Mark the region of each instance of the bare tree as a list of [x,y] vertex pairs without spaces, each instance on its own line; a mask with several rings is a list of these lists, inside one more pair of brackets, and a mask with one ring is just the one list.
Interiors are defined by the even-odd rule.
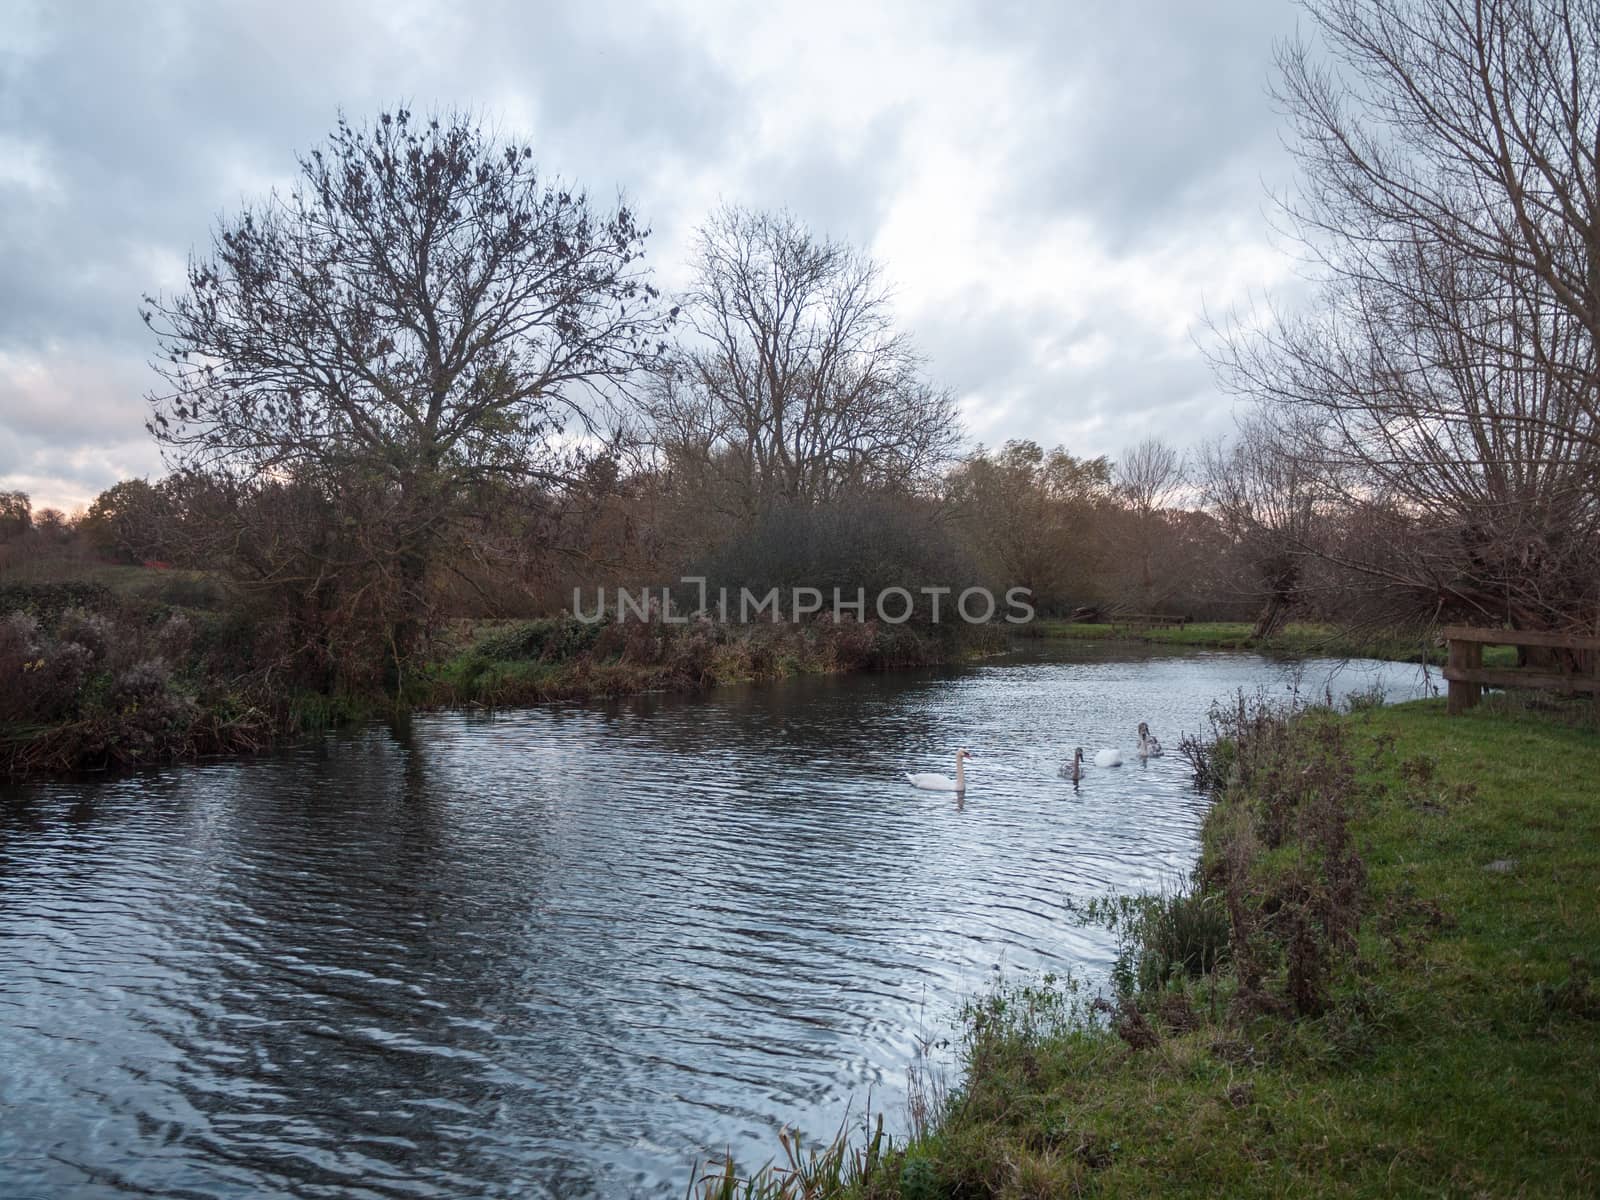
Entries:
[[748,516],[781,501],[826,502],[855,489],[878,486],[913,488],[928,482],[953,455],[960,431],[953,399],[921,377],[922,362],[903,333],[894,330],[881,269],[871,259],[836,241],[817,238],[789,213],[760,213],[729,207],[716,213],[700,231],[694,283],[683,302],[694,335],[660,383],[652,408],[656,439],[670,461],[701,475],[708,495],[725,497]]
[[1339,565],[1403,601],[1404,616],[1451,613],[1536,626],[1593,622],[1600,567],[1600,172],[1600,5],[1559,0],[1309,0],[1323,50],[1298,42],[1282,51],[1280,99],[1290,118],[1304,186],[1282,204],[1290,228],[1320,271],[1320,293],[1309,311],[1232,324],[1218,358],[1226,382],[1270,405],[1302,412],[1318,434],[1297,448],[1357,526],[1414,529],[1403,558],[1370,539],[1328,541]]
[[1032,441],[1010,441],[993,453],[980,446],[946,477],[946,498],[970,545],[997,584],[1030,588],[1036,605],[1048,612],[1064,612],[1102,600],[1098,585],[1104,556],[1102,515],[1111,494],[1111,466],[1105,458],[1079,459],[1060,447],[1047,452]]
[[[1285,210],[1335,273],[1429,310],[1437,288],[1429,270],[1410,269],[1419,247],[1447,269],[1479,270],[1566,313],[1586,335],[1587,347],[1566,336],[1549,343],[1539,328],[1519,328],[1512,346],[1488,331],[1490,349],[1519,351],[1534,369],[1547,369],[1588,413],[1591,435],[1597,410],[1595,346],[1600,334],[1600,4],[1585,0],[1309,0],[1305,5],[1337,67],[1331,69],[1305,41],[1281,52],[1279,98],[1289,115],[1306,188]],[[1482,338],[1469,327],[1460,331],[1469,344]]]
[[1320,548],[1317,496],[1322,474],[1313,455],[1306,453],[1304,430],[1280,429],[1261,416],[1244,418],[1233,441],[1205,446],[1200,453],[1198,477],[1207,504],[1221,524],[1233,547],[1236,586],[1243,585],[1260,608],[1251,637],[1264,638],[1278,631],[1304,595],[1307,565]]
[[101,493],[76,522],[77,531],[90,545],[103,554],[127,562],[170,558],[168,547],[174,522],[174,506],[164,484],[151,485],[147,480],[135,478],[121,481]]
[[20,491],[0,491],[0,541],[6,541],[20,537],[29,532],[33,526],[31,498],[27,493]]
[[1115,467],[1116,487],[1127,514],[1123,564],[1131,579],[1138,605],[1148,613],[1164,601],[1170,580],[1164,580],[1156,565],[1162,547],[1168,540],[1167,511],[1176,504],[1187,481],[1187,464],[1183,455],[1159,438],[1147,438],[1125,452]]
[[560,480],[569,472],[571,423],[588,430],[593,400],[657,354],[662,324],[641,260],[646,232],[626,205],[598,212],[582,193],[539,177],[528,146],[494,140],[464,116],[420,121],[402,109],[360,129],[341,120],[326,146],[301,159],[298,184],[221,223],[210,255],[190,262],[187,292],[168,300],[147,298],[146,320],[157,335],[168,392],[153,396],[152,430],[184,468],[323,490],[341,519],[357,521],[362,537],[345,538],[307,586],[363,564],[387,591],[388,640],[397,664],[410,654],[428,615],[431,576],[463,495],[490,481]]

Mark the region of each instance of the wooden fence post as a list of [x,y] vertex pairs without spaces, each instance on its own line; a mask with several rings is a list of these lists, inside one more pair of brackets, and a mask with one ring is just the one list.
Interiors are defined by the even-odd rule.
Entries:
[[[1481,698],[1481,684],[1452,679],[1448,681],[1447,704],[1447,715],[1458,715],[1477,705]],[[1455,639],[1448,639],[1447,666],[1461,670],[1482,666],[1482,645]]]

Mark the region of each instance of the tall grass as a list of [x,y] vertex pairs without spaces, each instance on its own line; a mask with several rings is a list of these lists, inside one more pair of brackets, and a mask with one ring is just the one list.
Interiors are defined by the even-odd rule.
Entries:
[[847,1120],[827,1145],[807,1147],[798,1132],[786,1128],[778,1134],[784,1161],[770,1164],[744,1177],[730,1157],[719,1164],[695,1170],[686,1196],[691,1200],[828,1200],[870,1189],[881,1182],[895,1188],[893,1195],[913,1195],[902,1188],[906,1157],[903,1150],[897,1151],[880,1114],[874,1123],[869,1120],[865,1138],[858,1144],[851,1136]]
[[1096,898],[1074,908],[1080,920],[1109,929],[1118,939],[1118,949],[1110,975],[1118,994],[1127,997],[1159,990],[1171,983],[1200,979],[1219,969],[1229,959],[1229,914],[1221,896],[1206,889],[1197,875],[1152,894]]

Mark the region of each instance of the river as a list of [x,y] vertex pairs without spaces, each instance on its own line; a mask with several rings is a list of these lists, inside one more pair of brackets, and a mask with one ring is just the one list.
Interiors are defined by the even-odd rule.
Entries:
[[[998,978],[1069,969],[1094,979],[1110,964],[1109,939],[1066,919],[1068,901],[1162,886],[1192,866],[1203,809],[1175,743],[1201,727],[1210,704],[1242,690],[1283,698],[1384,686],[1395,699],[1421,694],[1418,669],[1364,662],[1283,664],[1245,653],[1150,653],[1071,643],[1031,648],[963,668],[789,680],[775,685],[478,715],[432,713],[268,757],[0,791],[0,1194],[11,1200],[118,1197],[398,1197],[681,1196],[691,1163],[725,1147],[748,1166],[774,1156],[782,1124],[822,1138],[870,1108],[901,1122],[908,1069],[923,1042],[949,1036],[959,1004]],[[1055,773],[1074,747],[1121,746],[1130,764],[1071,783]],[[959,747],[973,752],[966,797],[912,789],[902,771],[952,772]],[[1169,754],[1142,764],[1131,754],[1140,719],[1164,738]]]

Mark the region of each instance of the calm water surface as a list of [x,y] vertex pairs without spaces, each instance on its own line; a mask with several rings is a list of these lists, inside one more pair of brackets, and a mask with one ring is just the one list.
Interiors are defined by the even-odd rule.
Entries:
[[[1380,682],[1399,698],[1421,693],[1415,669],[1366,663],[1287,666],[1242,654],[1115,657],[1089,646],[1013,655],[967,669],[804,680],[702,696],[517,711],[488,718],[442,713],[283,756],[0,793],[0,1197],[472,1197],[681,1195],[691,1162],[724,1146],[749,1165],[772,1157],[783,1122],[823,1137],[868,1102],[896,1122],[919,1039],[948,1033],[959,1003],[999,974],[1067,968],[1092,975],[1109,965],[1110,943],[1064,919],[1068,900],[1161,886],[1192,864],[1202,807],[1176,754],[1138,766],[1133,728],[1146,719],[1170,747],[1236,688],[1346,692]],[[1132,765],[1090,773],[1078,787],[1056,777],[1057,763],[1076,746],[1122,746]],[[966,801],[906,786],[901,771],[952,771],[960,746],[974,753]]]

